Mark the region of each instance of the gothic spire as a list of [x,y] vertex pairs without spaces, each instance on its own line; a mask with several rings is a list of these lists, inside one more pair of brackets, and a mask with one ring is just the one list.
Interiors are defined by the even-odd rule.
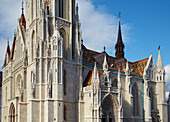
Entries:
[[163,69],[164,68],[163,65],[161,56],[160,49],[160,45],[158,49],[159,51],[157,62],[157,69],[160,68],[158,69]]
[[103,65],[103,69],[104,71],[108,71],[108,68],[107,57],[105,53]]
[[122,40],[121,28],[120,19],[121,15],[120,17],[120,11],[119,14],[119,24],[118,33],[117,42],[115,46],[116,54],[115,52],[116,58],[120,58],[124,57],[124,44]]
[[19,24],[23,26],[24,26],[25,30],[26,28],[26,22],[24,14],[24,2],[22,0],[22,12],[21,16],[19,20]]

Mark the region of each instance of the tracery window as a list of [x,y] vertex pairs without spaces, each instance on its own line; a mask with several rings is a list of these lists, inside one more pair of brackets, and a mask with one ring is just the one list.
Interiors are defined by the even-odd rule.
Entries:
[[133,104],[133,115],[136,116],[138,115],[138,88],[136,83],[135,83],[132,88]]
[[10,107],[9,114],[9,121],[11,122],[15,122],[15,108],[13,102]]

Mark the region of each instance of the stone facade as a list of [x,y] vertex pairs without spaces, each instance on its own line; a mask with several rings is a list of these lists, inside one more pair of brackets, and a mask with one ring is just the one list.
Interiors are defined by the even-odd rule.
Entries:
[[161,119],[161,122],[167,122],[167,105],[165,99],[165,71],[162,62],[160,51],[160,48],[158,56],[157,65],[155,66],[152,55],[148,58],[135,62],[129,62],[124,56],[124,45],[122,39],[120,21],[119,24],[119,29],[118,40],[116,46],[116,58],[108,55],[105,51],[101,53],[87,49],[83,44],[81,38],[81,26],[78,13],[78,5],[75,5],[75,0],[58,0],[52,1],[46,0],[42,2],[41,0],[26,0],[26,19],[22,7],[22,12],[11,49],[8,43],[3,69],[2,94],[2,113],[1,117],[3,122],[95,122],[157,122]]

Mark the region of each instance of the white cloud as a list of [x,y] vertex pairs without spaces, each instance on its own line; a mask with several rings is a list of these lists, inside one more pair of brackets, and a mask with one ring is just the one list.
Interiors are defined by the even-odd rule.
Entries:
[[170,91],[170,64],[169,64],[165,66],[165,70],[166,74],[165,76],[166,84],[166,91]]
[[169,96],[169,92],[165,92],[166,100],[168,100]]
[[[97,8],[93,5],[91,0],[78,0],[80,11],[80,20],[82,24],[83,37],[84,43],[87,47],[88,48],[93,49],[99,51],[103,51],[103,47],[106,46],[106,51],[111,53],[112,54],[113,54],[115,43],[117,39],[118,23],[118,18],[110,14],[105,13],[105,8],[100,6],[99,5],[100,9]],[[130,28],[127,24],[123,24],[122,27],[123,37],[123,41],[127,41],[127,35]],[[102,10],[103,8],[103,12]]]
[[14,30],[16,30],[17,29],[18,21],[19,16],[20,18],[21,12],[21,1],[23,0],[2,0],[0,6],[0,24],[1,22],[0,27],[0,70],[1,70],[4,60],[7,44],[7,42],[8,38],[11,46],[12,40],[13,42]]

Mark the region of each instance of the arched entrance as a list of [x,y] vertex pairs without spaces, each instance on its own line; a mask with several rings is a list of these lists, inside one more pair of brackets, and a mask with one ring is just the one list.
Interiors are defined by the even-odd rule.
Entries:
[[117,122],[116,119],[117,111],[115,103],[114,98],[113,96],[109,94],[110,95],[106,96],[102,102],[101,106],[102,110],[102,122]]
[[15,108],[13,103],[12,102],[9,110],[9,122],[15,122]]

